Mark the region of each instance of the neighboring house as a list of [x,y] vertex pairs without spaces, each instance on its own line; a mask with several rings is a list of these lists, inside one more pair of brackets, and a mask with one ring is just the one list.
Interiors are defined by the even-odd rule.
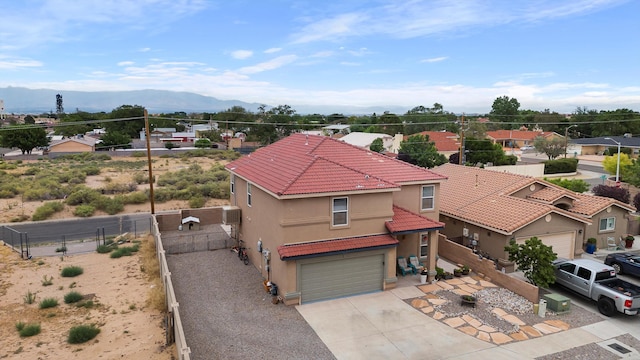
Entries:
[[431,171],[324,136],[294,134],[225,165],[230,174],[231,204],[241,209],[241,223],[233,231],[247,247],[251,262],[258,268],[265,279],[278,285],[279,292],[287,304],[295,304],[393,288],[396,284],[396,256],[416,255],[427,265],[432,278],[435,274],[438,232],[444,225],[439,222],[440,184],[447,178]]
[[49,153],[67,153],[90,152],[94,152],[96,143],[100,140],[87,136],[80,135],[71,138],[67,138],[60,140],[54,140],[50,142],[49,149]]
[[569,155],[574,153],[570,150],[574,150],[578,155],[602,155],[605,150],[611,148],[617,148],[617,143],[620,143],[621,148],[631,148],[634,155],[637,156],[640,152],[640,137],[632,137],[630,133],[623,136],[616,136],[592,138],[571,139],[570,142],[571,149],[568,150]]
[[350,125],[337,124],[334,124],[323,127],[322,130],[326,135],[332,136],[336,134],[340,134],[345,135],[349,133],[350,131]]
[[340,137],[339,140],[352,145],[363,148],[369,149],[374,140],[380,138],[383,142],[383,147],[385,152],[398,153],[399,146],[399,142],[397,146],[394,143],[394,136],[388,135],[389,134],[377,133],[352,132],[347,135]]
[[525,130],[498,130],[494,131],[486,131],[486,137],[494,143],[500,144],[504,148],[520,148],[524,146],[533,146],[534,140],[538,137],[542,137],[548,140],[556,138],[564,139],[564,136],[553,132],[533,131]]
[[[451,132],[445,131],[424,131],[413,135],[424,135],[429,137],[429,141],[434,143],[438,153],[445,155],[447,158],[451,155],[460,151],[460,144],[459,135]],[[410,136],[405,136],[405,140]]]
[[538,237],[546,244],[552,246],[558,257],[572,258],[582,253],[583,246],[587,239],[592,237],[598,239],[598,247],[606,247],[608,237],[618,239],[627,233],[629,216],[634,209],[629,205],[610,198],[577,193],[536,178],[514,174],[452,164],[445,164],[433,170],[449,178],[441,186],[440,219],[446,226],[442,233],[452,240],[470,247],[474,239],[477,243],[477,248],[482,252],[487,253],[493,258],[508,258],[504,248],[512,238],[521,243],[534,236]]

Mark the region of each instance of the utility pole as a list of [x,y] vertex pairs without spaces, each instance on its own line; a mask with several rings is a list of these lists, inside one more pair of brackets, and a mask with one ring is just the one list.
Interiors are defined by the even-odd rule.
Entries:
[[464,163],[464,130],[464,112],[461,117],[461,133],[460,140],[461,138],[460,144],[459,165],[463,165]]
[[144,109],[145,133],[147,152],[148,168],[149,176],[150,194],[151,214],[154,215],[155,213],[153,185],[154,181],[152,170],[151,154],[150,145],[150,135],[149,126],[148,113],[147,109]]

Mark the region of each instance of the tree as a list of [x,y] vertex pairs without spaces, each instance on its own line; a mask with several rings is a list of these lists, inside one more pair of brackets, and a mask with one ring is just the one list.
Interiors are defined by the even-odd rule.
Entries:
[[534,285],[545,288],[555,282],[555,277],[553,261],[557,259],[557,254],[553,252],[552,247],[544,244],[541,240],[536,237],[532,237],[523,244],[518,245],[514,239],[510,241],[509,246],[505,246],[504,250],[508,252],[509,256],[509,261],[514,261],[517,265],[518,269],[522,271],[525,277]]
[[210,140],[207,138],[201,138],[197,140],[196,140],[194,144],[195,147],[198,148],[210,148],[212,144]]
[[575,192],[582,193],[586,192],[589,188],[589,183],[581,179],[568,179],[558,178],[552,179],[544,178],[544,180],[554,184]]
[[144,107],[137,105],[122,105],[112,111],[109,115],[109,119],[126,119],[126,120],[106,122],[104,126],[107,132],[107,133],[113,131],[126,134],[131,138],[138,138],[141,130],[145,127],[144,118]]
[[514,122],[516,119],[520,105],[520,104],[516,98],[510,98],[507,96],[503,96],[495,99],[493,103],[491,113],[490,111],[490,116],[493,120],[501,122]]
[[35,120],[33,116],[30,115],[26,115],[24,119],[24,123],[30,125],[31,125],[35,124]]
[[[603,170],[612,175],[616,175],[618,160],[617,151],[616,154],[612,156],[605,156],[605,157],[602,163],[603,167]],[[624,175],[625,171],[627,167],[631,167],[633,163],[629,156],[624,153],[620,153],[620,174]],[[620,176],[623,178],[624,176]]]
[[534,147],[538,153],[543,153],[547,155],[549,160],[553,160],[554,159],[565,153],[566,149],[565,144],[565,140],[558,138],[553,138],[550,140],[540,136],[539,136],[534,139]]
[[630,194],[628,189],[620,188],[622,187],[609,186],[601,184],[591,188],[594,195],[611,198],[622,202],[628,205],[630,198]]
[[429,137],[427,136],[418,134],[410,136],[406,141],[401,142],[399,152],[398,158],[402,160],[421,167],[431,168],[443,164],[447,161],[446,157],[438,152],[433,142],[429,142]]
[[40,126],[31,126],[17,125],[4,128],[3,127],[0,133],[0,146],[10,148],[17,148],[21,150],[22,154],[31,154],[33,148],[40,147],[45,147],[49,145],[49,140],[46,135],[45,129]]
[[100,145],[101,148],[112,148],[127,149],[131,148],[131,137],[126,134],[116,131],[109,131],[101,137],[102,142]]
[[382,153],[384,151],[384,147],[382,138],[376,138],[371,144],[369,148],[370,150],[378,153]]
[[513,155],[506,155],[503,150],[501,145],[492,143],[491,141],[486,139],[480,140],[470,137],[465,140],[465,162],[472,164],[486,164],[491,163],[494,165],[511,165],[517,163],[517,157]]

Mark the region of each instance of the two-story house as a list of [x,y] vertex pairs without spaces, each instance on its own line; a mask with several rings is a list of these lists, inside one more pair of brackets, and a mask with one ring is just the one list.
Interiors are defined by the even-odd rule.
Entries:
[[243,241],[248,250],[251,262],[260,270],[265,279],[276,284],[287,305],[394,288],[396,284],[397,256],[417,255],[434,276],[435,270],[438,231],[444,226],[439,221],[439,187],[446,177],[428,170],[324,136],[294,134],[226,165],[226,169],[231,173],[231,205],[241,208],[241,222],[234,231],[238,239]]

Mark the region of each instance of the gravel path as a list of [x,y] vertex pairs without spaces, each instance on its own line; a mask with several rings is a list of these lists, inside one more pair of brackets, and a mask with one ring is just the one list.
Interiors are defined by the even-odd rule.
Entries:
[[205,359],[336,359],[333,355],[294,307],[271,303],[271,296],[265,292],[262,283],[262,277],[252,264],[245,266],[232,251],[225,249],[216,251],[198,252],[166,256],[171,271],[187,343],[191,350],[191,358],[196,360]]

